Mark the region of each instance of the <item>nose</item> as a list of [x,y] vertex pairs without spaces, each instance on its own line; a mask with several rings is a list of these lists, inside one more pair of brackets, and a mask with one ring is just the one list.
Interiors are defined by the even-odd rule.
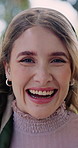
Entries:
[[53,77],[52,79],[52,75],[48,67],[38,67],[38,68],[34,76],[34,81],[40,83],[41,86],[45,86],[47,84],[52,81]]

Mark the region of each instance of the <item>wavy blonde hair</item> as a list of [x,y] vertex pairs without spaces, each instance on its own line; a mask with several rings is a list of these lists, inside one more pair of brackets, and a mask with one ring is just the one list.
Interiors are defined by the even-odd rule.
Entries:
[[[34,26],[40,26],[45,27],[49,29],[55,33],[61,40],[65,46],[68,52],[70,57],[71,71],[72,76],[71,81],[74,80],[74,84],[69,86],[69,89],[67,97],[65,99],[66,104],[67,108],[69,108],[71,104],[78,110],[78,42],[77,37],[75,31],[73,27],[66,17],[58,11],[46,8],[31,8],[29,9],[24,11],[20,13],[16,16],[14,18],[9,25],[5,34],[4,40],[3,41],[1,54],[0,63],[0,84],[0,91],[2,98],[4,94],[7,94],[6,97],[10,91],[10,89],[6,86],[5,81],[6,77],[5,76],[5,72],[4,68],[3,63],[5,60],[8,64],[10,60],[10,57],[14,42],[23,32],[29,28],[33,27]],[[6,102],[4,97],[4,102]],[[12,89],[11,92],[12,94]],[[4,103],[3,104],[4,106]]]

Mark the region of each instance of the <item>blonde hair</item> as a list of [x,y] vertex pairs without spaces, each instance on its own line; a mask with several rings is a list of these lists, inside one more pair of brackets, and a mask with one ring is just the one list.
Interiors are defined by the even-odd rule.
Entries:
[[30,8],[32,9],[25,10],[17,15],[11,22],[10,25],[9,25],[5,35],[2,47],[1,60],[0,65],[2,69],[1,70],[1,74],[3,77],[3,82],[4,82],[2,87],[0,88],[2,89],[6,88],[5,89],[5,90],[8,94],[9,90],[8,88],[7,90],[7,86],[5,87],[5,73],[3,65],[3,61],[6,61],[8,64],[10,60],[10,57],[14,42],[23,32],[29,28],[33,27],[34,26],[40,26],[45,27],[49,29],[55,33],[61,40],[65,46],[68,52],[70,57],[71,69],[72,77],[71,81],[74,80],[74,83],[72,87],[70,84],[69,89],[69,91],[67,96],[65,100],[67,108],[69,108],[71,104],[78,110],[78,74],[78,42],[76,34],[74,29],[72,25],[69,21],[64,15],[59,12],[58,11],[46,8]]

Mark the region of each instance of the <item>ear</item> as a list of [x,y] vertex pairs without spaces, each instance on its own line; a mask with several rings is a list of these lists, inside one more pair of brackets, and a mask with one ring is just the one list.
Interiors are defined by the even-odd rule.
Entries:
[[6,77],[10,82],[11,80],[11,72],[10,65],[8,63],[4,62],[4,64],[3,62],[4,66]]

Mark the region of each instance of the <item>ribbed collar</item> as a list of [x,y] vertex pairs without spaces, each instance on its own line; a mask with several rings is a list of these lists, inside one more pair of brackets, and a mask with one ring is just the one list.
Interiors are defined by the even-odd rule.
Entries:
[[54,113],[50,116],[48,118],[42,119],[37,119],[26,113],[21,112],[17,107],[15,102],[14,100],[12,107],[13,105],[14,115],[14,128],[23,133],[41,133],[53,131],[57,130],[58,128],[62,126],[67,122],[69,121],[71,115],[72,117],[73,115],[73,113],[69,111],[66,110],[65,103],[64,103],[57,109],[55,113]]

